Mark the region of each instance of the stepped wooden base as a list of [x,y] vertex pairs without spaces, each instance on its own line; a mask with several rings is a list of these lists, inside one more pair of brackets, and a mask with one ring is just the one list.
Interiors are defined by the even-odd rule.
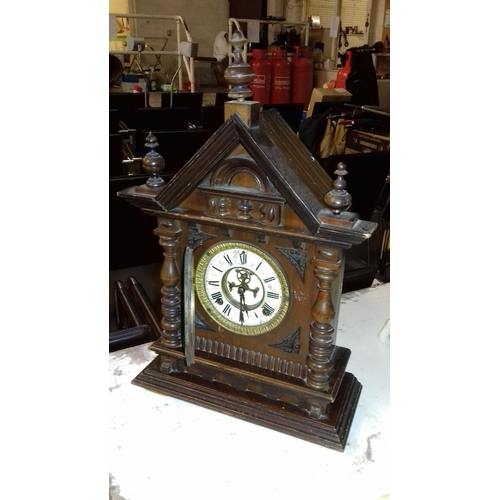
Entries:
[[131,382],[135,385],[177,398],[247,421],[338,451],[344,450],[361,391],[362,386],[352,374],[344,373],[334,401],[326,406],[326,413],[319,418],[313,418],[305,411],[297,406],[281,401],[273,401],[260,394],[239,390],[220,382],[206,380],[199,376],[174,370],[165,374],[165,364],[162,371],[162,356],[158,356]]

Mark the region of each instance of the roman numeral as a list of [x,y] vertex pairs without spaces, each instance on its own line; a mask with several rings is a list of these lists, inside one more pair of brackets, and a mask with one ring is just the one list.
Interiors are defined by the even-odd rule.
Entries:
[[274,276],[264,279],[264,282],[268,283],[276,279],[276,278],[277,277]]
[[221,273],[223,273],[223,271],[214,266],[212,266],[212,268]]
[[227,262],[228,264],[232,266],[233,264],[233,263],[228,255],[226,255],[225,253],[224,258]]
[[223,309],[223,313],[227,315],[227,317],[230,313],[232,308],[229,304],[226,304],[225,308]]
[[266,303],[265,303],[263,307],[263,314],[267,316],[272,315],[275,311],[275,309],[270,306]]
[[217,293],[213,293],[211,296],[213,300],[218,301],[220,300],[222,304],[222,301],[223,297],[221,292],[215,292]]
[[242,264],[246,264],[247,262],[247,253],[244,251],[239,254],[240,259],[240,263]]
[[214,286],[220,286],[220,282],[219,281],[209,280],[208,283],[209,285]]
[[280,297],[281,296],[277,293],[273,292],[268,292],[267,295],[269,298],[275,299],[279,299]]
[[262,263],[262,260],[256,268],[256,270],[258,270]]

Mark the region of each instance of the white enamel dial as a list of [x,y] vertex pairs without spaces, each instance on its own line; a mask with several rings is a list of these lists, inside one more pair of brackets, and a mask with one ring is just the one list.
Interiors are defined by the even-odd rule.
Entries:
[[259,335],[267,332],[279,325],[284,318],[288,309],[290,298],[289,286],[281,267],[271,255],[259,248],[244,242],[231,241],[219,243],[211,247],[201,256],[196,269],[196,290],[200,303],[211,318],[224,328],[232,332],[244,335]]

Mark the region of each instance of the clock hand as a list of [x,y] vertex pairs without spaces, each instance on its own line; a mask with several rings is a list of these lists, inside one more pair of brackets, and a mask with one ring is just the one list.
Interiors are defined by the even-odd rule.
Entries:
[[248,307],[247,307],[244,294],[242,294],[243,307],[245,312],[247,313],[247,317],[249,317]]
[[[249,288],[248,284],[251,278],[252,272],[248,270],[244,270],[238,269],[236,271],[238,280],[239,280],[241,285],[244,289],[244,291],[248,291],[252,292],[254,297],[256,297],[259,290],[259,287],[255,287],[254,289]],[[230,287],[232,290],[232,286],[237,286],[232,283],[230,283]]]
[[240,310],[239,321],[243,326],[244,320],[243,310],[244,306],[246,311],[248,316],[248,311],[246,307],[245,299],[244,295],[245,291],[243,287],[241,285],[238,289],[238,292],[240,296]]

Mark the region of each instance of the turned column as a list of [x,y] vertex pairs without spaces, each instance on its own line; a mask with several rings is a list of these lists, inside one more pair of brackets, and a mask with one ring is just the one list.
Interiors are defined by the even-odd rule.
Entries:
[[[335,311],[332,299],[333,284],[338,276],[339,263],[321,259],[313,258],[314,274],[318,282],[318,294],[312,309],[312,321],[310,326],[309,345],[309,352],[306,362],[308,368],[306,382],[309,387],[319,390],[329,390],[329,380],[333,367],[332,356],[335,345],[334,338],[334,328],[331,324],[335,317]],[[320,253],[325,257],[336,257],[337,253],[333,250],[321,248]]]
[[[314,267],[314,274],[318,282],[318,295],[312,309],[312,316],[313,320],[310,326],[309,353],[306,361],[307,369],[306,384],[313,389],[325,391],[330,388],[329,379],[333,369],[333,361],[332,357],[335,346],[334,327],[332,323],[335,317],[335,309],[332,299],[332,295],[335,290],[340,300],[343,270],[341,256],[343,252],[338,248],[333,247],[319,246],[316,252],[316,256],[311,262]],[[352,196],[345,190],[346,184],[344,177],[347,173],[345,162],[340,162],[334,172],[337,176],[333,183],[333,188],[324,197],[325,204],[330,208],[333,216],[342,220],[342,215],[350,206],[352,202]]]
[[180,279],[179,266],[179,239],[180,231],[167,232],[162,230],[157,232],[159,239],[159,243],[164,249],[163,255],[164,259],[162,267],[160,271],[160,278],[163,284],[161,291],[161,309],[162,313],[161,326],[162,331],[161,342],[165,347],[172,348],[182,347],[182,343],[181,294],[179,286]]

